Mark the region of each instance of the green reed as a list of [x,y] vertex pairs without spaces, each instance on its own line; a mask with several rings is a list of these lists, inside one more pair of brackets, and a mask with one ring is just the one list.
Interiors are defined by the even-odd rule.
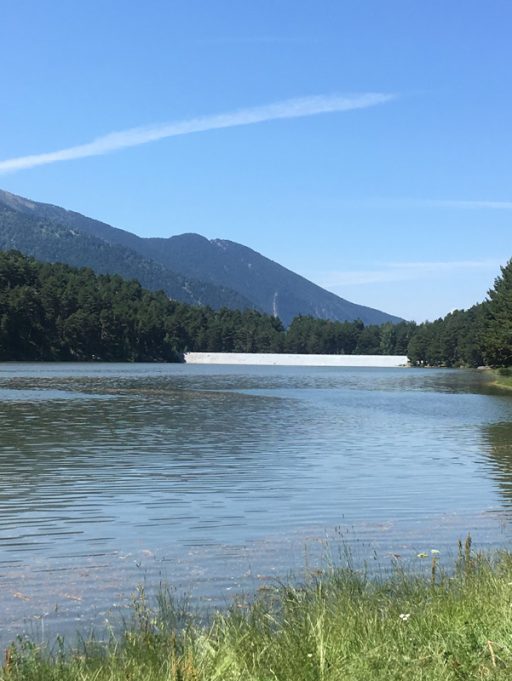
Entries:
[[470,537],[460,545],[456,561],[445,571],[437,551],[417,556],[429,568],[419,576],[416,570],[397,566],[391,575],[376,580],[352,568],[333,568],[309,578],[303,587],[280,583],[260,591],[252,600],[237,600],[229,610],[215,614],[208,623],[200,623],[188,610],[177,605],[163,587],[155,604],[150,604],[142,587],[134,598],[132,618],[119,636],[112,633],[107,643],[84,642],[74,651],[66,650],[61,640],[51,652],[24,640],[9,646],[0,675],[1,681],[334,681],[395,681],[399,679],[433,681],[512,678],[512,553],[502,552],[487,555],[473,553]]

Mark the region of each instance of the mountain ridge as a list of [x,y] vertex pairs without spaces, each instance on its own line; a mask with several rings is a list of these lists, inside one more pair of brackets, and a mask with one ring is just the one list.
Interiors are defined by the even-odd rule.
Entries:
[[[101,273],[116,273],[138,279],[149,289],[162,288],[172,297],[182,301],[209,305],[217,309],[223,306],[242,309],[251,308],[278,316],[286,326],[298,315],[345,321],[362,320],[365,324],[398,323],[400,318],[375,309],[350,302],[326,290],[248,247],[226,239],[209,239],[194,232],[166,237],[143,237],[55,205],[37,202],[0,190],[0,248],[6,248],[6,223],[17,222],[20,227],[31,232],[22,239],[10,239],[19,250],[35,257],[55,261],[56,256],[71,265],[87,265]],[[73,241],[71,234],[75,239],[73,248],[65,248]]]
[[[77,267],[89,267],[99,274],[119,274],[125,278],[138,280],[144,287],[153,290],[163,289],[170,297],[183,302],[196,305],[207,305],[215,309],[223,306],[244,309],[255,308],[252,303],[236,292],[182,276],[167,269],[158,263],[142,256],[133,249],[98,238],[75,226],[75,220],[70,220],[67,226],[53,217],[44,217],[23,209],[21,220],[19,211],[11,207],[14,202],[5,203],[0,189],[0,250],[13,249],[47,262],[61,262]],[[77,213],[78,218],[92,220]]]

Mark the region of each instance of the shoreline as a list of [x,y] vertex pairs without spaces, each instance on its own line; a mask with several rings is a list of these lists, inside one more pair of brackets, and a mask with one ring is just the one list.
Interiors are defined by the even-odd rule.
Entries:
[[408,358],[404,355],[330,355],[308,354],[270,353],[227,353],[205,352],[190,352],[184,354],[184,363],[190,364],[273,366],[295,366],[362,367],[387,368],[399,368],[408,366]]
[[512,656],[509,644],[510,581],[512,577],[512,556],[511,552],[473,553],[469,534],[465,542],[459,541],[458,558],[447,563],[436,549],[418,553],[415,560],[425,565],[420,574],[395,560],[395,572],[384,578],[370,579],[366,573],[347,566],[333,566],[309,574],[301,584],[280,583],[239,598],[228,611],[214,611],[208,621],[201,619],[163,585],[153,598],[141,585],[133,597],[131,617],[125,619],[119,632],[109,627],[107,640],[79,637],[75,646],[67,647],[61,637],[53,646],[23,638],[7,646],[0,670],[0,681],[116,681],[151,678],[155,681],[207,681],[224,678],[233,681],[269,678],[269,669],[279,681],[303,681],[348,678],[354,681],[377,681],[399,679],[442,681],[449,679],[510,679]]
[[512,376],[504,376],[499,373],[499,371],[493,370],[493,378],[492,385],[502,390],[507,391],[512,391]]

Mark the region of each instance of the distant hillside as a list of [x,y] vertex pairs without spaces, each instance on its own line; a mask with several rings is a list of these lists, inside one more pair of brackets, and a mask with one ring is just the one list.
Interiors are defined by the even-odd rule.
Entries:
[[35,257],[77,265],[88,265],[96,271],[114,273],[139,279],[144,286],[153,290],[161,288],[177,300],[207,304],[217,309],[223,305],[233,308],[253,308],[279,317],[287,325],[298,315],[343,321],[361,319],[365,324],[398,323],[400,319],[381,311],[352,303],[327,291],[249,248],[231,241],[217,239],[211,241],[197,234],[185,234],[168,238],[144,238],[60,207],[34,202],[0,190],[0,248],[16,248]]
[[211,241],[197,234],[184,234],[166,239],[147,238],[145,247],[154,259],[182,275],[197,277],[214,284],[232,288],[251,300],[253,304],[267,313],[277,315],[287,326],[298,315],[342,321],[362,320],[365,324],[398,323],[401,319],[375,309],[352,303],[326,290],[247,247],[228,240],[215,239]]
[[[171,298],[191,304],[207,305],[215,309],[226,307],[244,309],[255,307],[252,303],[236,292],[223,287],[185,277],[175,272],[129,248],[95,237],[73,225],[74,220],[66,220],[64,209],[57,209],[54,216],[48,211],[17,210],[11,206],[15,201],[4,202],[4,193],[0,191],[0,250],[16,249],[23,253],[48,262],[61,262],[74,266],[87,266],[101,274],[118,274],[129,279],[136,279],[148,290],[164,290]],[[35,204],[45,208],[45,204]]]

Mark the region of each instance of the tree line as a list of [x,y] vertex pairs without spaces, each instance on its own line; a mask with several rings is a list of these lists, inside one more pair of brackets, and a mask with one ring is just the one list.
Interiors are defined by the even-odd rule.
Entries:
[[482,365],[497,367],[512,367],[512,259],[505,266],[501,267],[501,274],[495,279],[493,288],[490,289],[486,300],[466,310],[457,310],[438,320],[418,325],[410,341],[407,353],[411,364],[419,366],[443,366],[454,367],[459,366],[476,367]]
[[0,252],[0,360],[20,360],[180,361],[186,351],[231,352],[280,352],[315,354],[389,354],[408,355],[413,365],[456,366],[476,366],[485,363],[496,366],[512,365],[512,264],[504,267],[487,301],[466,311],[456,311],[442,319],[417,325],[413,322],[365,326],[361,321],[345,322],[322,320],[307,316],[297,316],[286,330],[279,319],[252,309],[242,310],[223,309],[216,311],[171,300],[164,292],[148,292],[136,280],[126,280],[117,275],[97,275],[91,269],[39,262],[16,251]]

